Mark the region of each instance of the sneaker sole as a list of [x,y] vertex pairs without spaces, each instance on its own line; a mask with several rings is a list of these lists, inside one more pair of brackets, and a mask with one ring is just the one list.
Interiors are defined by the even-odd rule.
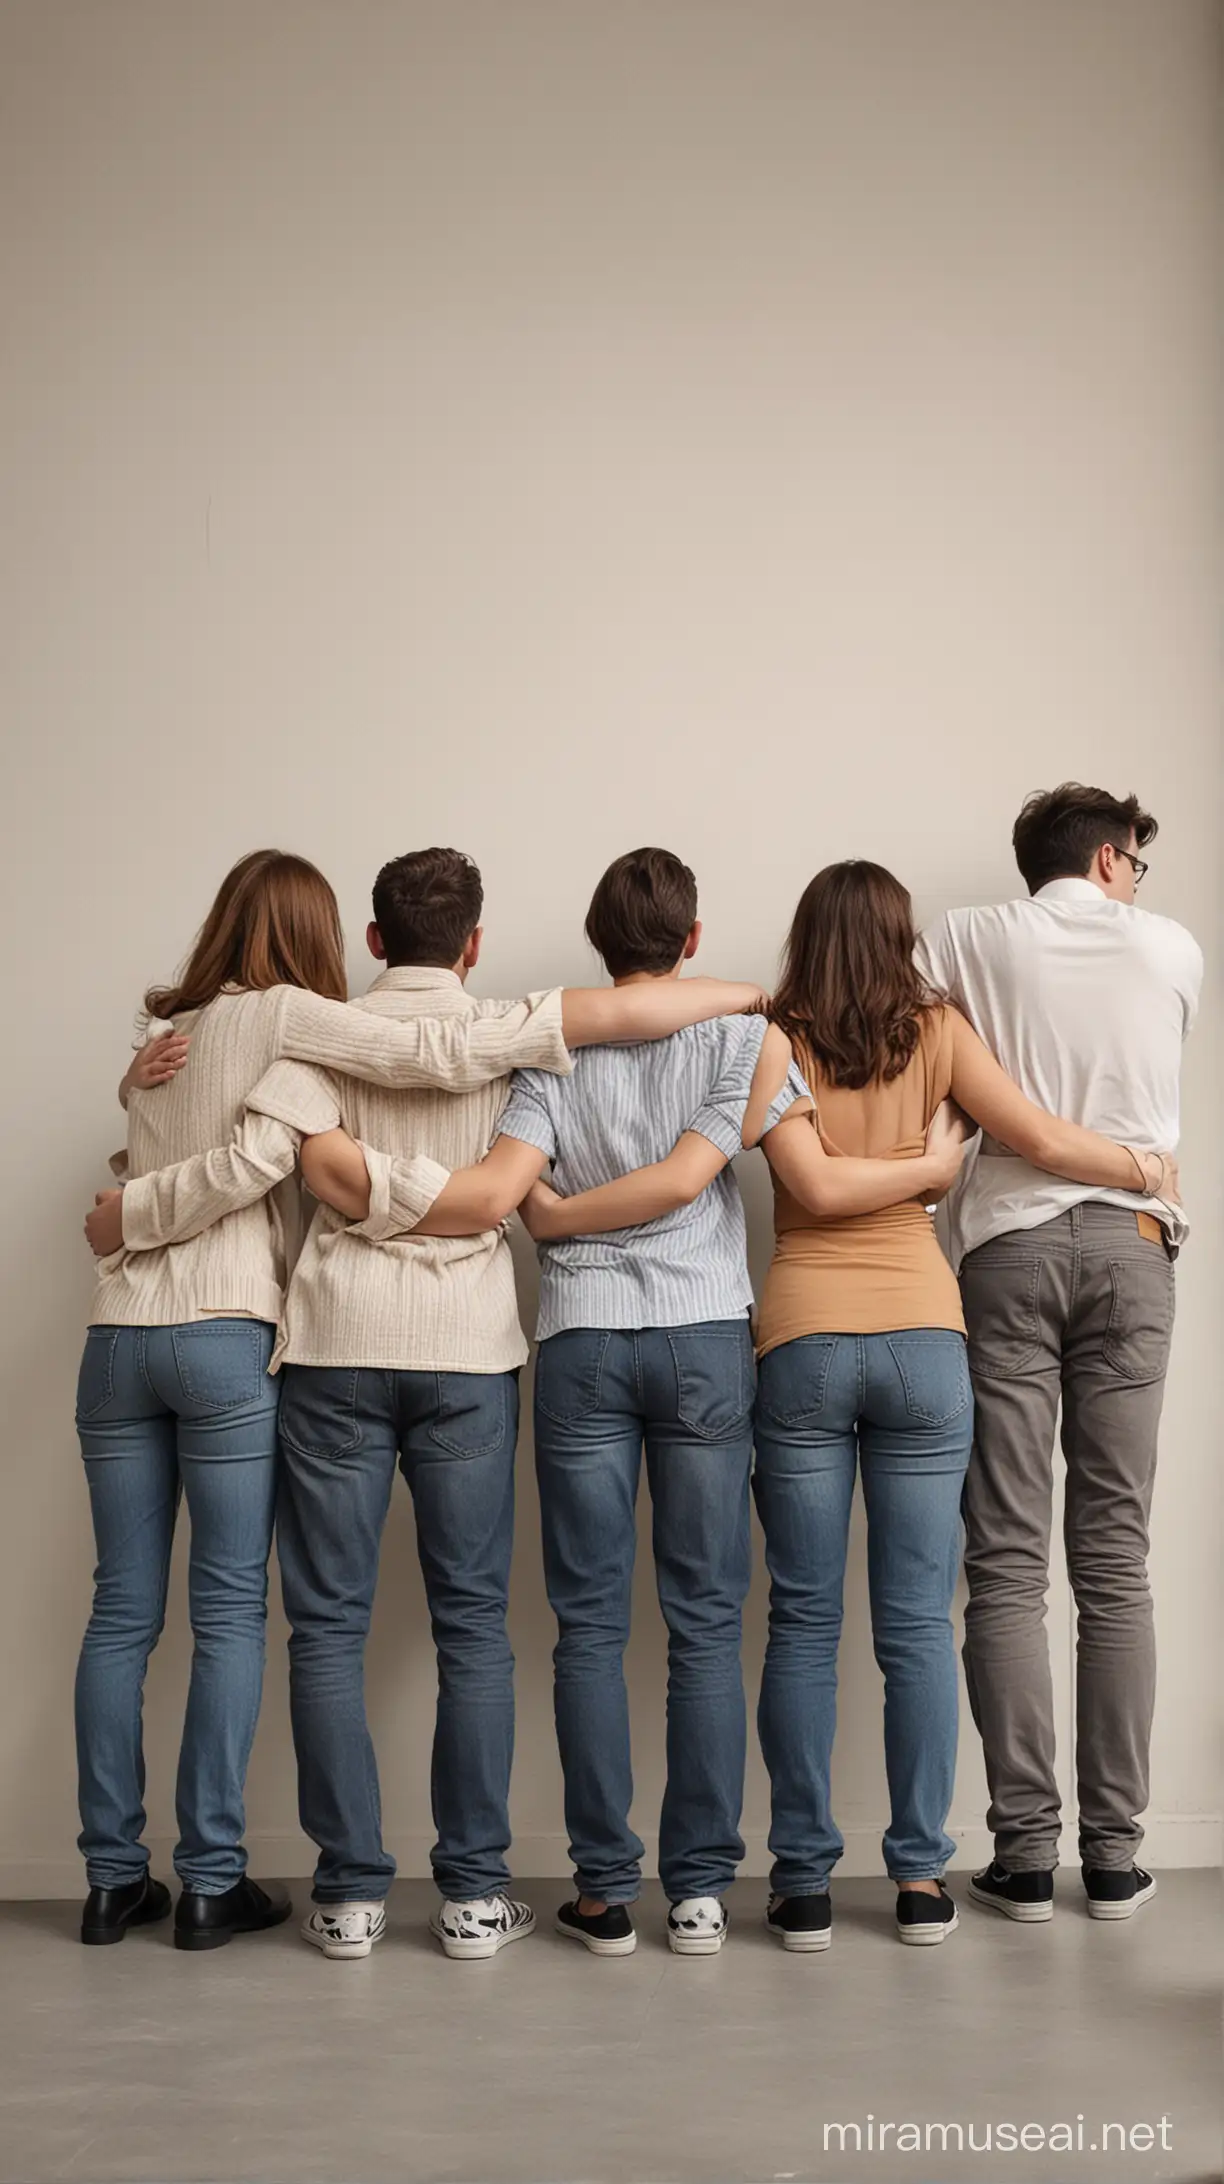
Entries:
[[313,1932],[304,1926],[299,1929],[302,1939],[329,1960],[338,1962],[368,1958],[378,1940],[382,1938],[381,1932],[361,1942],[351,1943],[340,1942]]
[[897,1922],[898,1936],[902,1943],[913,1946],[929,1946],[941,1944],[959,1925],[958,1915],[954,1912],[950,1919],[937,1925],[933,1923],[909,1926]]
[[831,1945],[832,1935],[831,1928],[813,1932],[793,1932],[773,1926],[766,1917],[764,1922],[769,1932],[779,1940],[783,1948],[791,1953],[817,1953],[827,1950]]
[[535,1927],[534,1914],[529,1921],[488,1940],[458,1941],[446,1936],[439,1924],[430,1918],[430,1930],[439,1941],[446,1956],[455,1961],[482,1960],[494,1957],[505,1946],[533,1932]]
[[1136,1893],[1134,1897],[1123,1902],[1097,1902],[1089,1897],[1087,1909],[1090,1918],[1107,1921],[1116,1921],[1128,1919],[1157,1893],[1157,1883],[1153,1880],[1150,1886]]
[[593,1955],[607,1957],[622,1957],[634,1953],[637,1943],[636,1931],[621,1939],[604,1939],[588,1935],[580,1930],[562,1921],[559,1916],[554,1919],[554,1930],[564,1936],[580,1943]]
[[1054,1906],[1052,1901],[1035,1903],[1015,1903],[988,1893],[979,1891],[971,1881],[968,1892],[970,1899],[981,1907],[995,1910],[1014,1922],[1023,1923],[1042,1923],[1050,1921],[1053,1916]]
[[715,1936],[705,1937],[677,1937],[669,1928],[668,1937],[669,1947],[673,1953],[684,1956],[701,1956],[717,1954],[721,1950],[725,1938],[725,1933]]

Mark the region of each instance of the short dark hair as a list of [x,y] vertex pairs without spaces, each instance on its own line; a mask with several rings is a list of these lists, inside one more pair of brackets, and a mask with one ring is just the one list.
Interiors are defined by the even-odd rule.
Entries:
[[697,891],[694,873],[674,853],[648,846],[623,855],[610,865],[595,889],[585,922],[585,934],[614,978],[641,971],[659,973],[671,970],[680,958],[697,914]]
[[454,966],[480,919],[483,901],[481,874],[471,857],[454,849],[434,847],[403,855],[385,864],[373,886],[373,913],[389,966]]
[[1107,843],[1122,851],[1129,849],[1132,833],[1141,849],[1157,835],[1157,821],[1141,807],[1134,794],[1121,800],[1098,788],[1067,781],[1053,790],[1028,796],[1013,828],[1013,845],[1019,869],[1031,894],[1056,878],[1087,875],[1098,850]]

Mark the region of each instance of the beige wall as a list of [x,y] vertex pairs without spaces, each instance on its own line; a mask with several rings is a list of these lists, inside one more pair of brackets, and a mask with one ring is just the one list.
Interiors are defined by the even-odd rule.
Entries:
[[[76,1889],[70,1691],[92,1560],[70,1405],[90,1272],[78,1222],[120,1129],[113,1096],[139,991],[173,967],[231,858],[269,839],[317,857],[339,886],[357,979],[370,876],[386,855],[434,840],[468,846],[487,876],[486,993],[590,975],[580,919],[604,861],[641,840],[673,844],[699,871],[708,967],[769,979],[788,909],[818,864],[857,851],[896,865],[924,912],[1017,891],[1007,831],[1024,792],[1071,774],[1142,792],[1163,822],[1144,901],[1212,934],[1220,859],[1218,10],[1203,0],[486,0],[333,0],[10,0],[1,12],[0,269],[6,329],[1,606],[8,745],[3,876],[13,1029],[5,1263],[0,1889]],[[1151,1847],[1158,1863],[1217,1855],[1220,1612],[1218,1112],[1209,1020],[1188,1058],[1184,1171],[1201,1221],[1183,1265],[1153,1554],[1162,1650]],[[405,1496],[391,1520],[369,1673],[390,1840],[411,1870],[425,1857],[432,1668]],[[562,1871],[565,1862],[528,1448],[513,1612],[522,1712],[514,1801],[521,1871]],[[878,1684],[868,1645],[860,1540],[849,1590],[836,1791],[852,1867],[875,1871],[884,1814]],[[249,1798],[257,1870],[301,1870],[278,1621]],[[148,1692],[151,1827],[163,1858],[187,1655],[181,1571]],[[661,1635],[644,1566],[632,1652],[640,1829],[651,1835],[661,1782]],[[1065,1758],[1071,1729],[1069,1605],[1059,1576],[1050,1605]],[[983,1776],[968,1730],[953,1823],[982,1848]],[[758,1271],[768,1246],[763,1169],[744,1162]],[[767,1788],[754,1760],[746,1826],[761,1871]],[[758,1582],[747,1647],[754,1680],[764,1633]]]

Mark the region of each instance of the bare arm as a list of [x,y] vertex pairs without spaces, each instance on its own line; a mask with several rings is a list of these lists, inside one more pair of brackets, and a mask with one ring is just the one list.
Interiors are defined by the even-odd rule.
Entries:
[[[727,1164],[733,1147],[723,1128],[738,1130],[739,1146],[747,1148],[759,1142],[772,1105],[784,1088],[792,1057],[790,1043],[778,1027],[770,1025],[761,1044],[745,1103],[742,1083],[713,1085],[710,1096],[711,1127],[719,1128],[721,1143],[697,1128],[685,1131],[666,1157],[601,1186],[564,1198],[543,1183],[536,1183],[520,1208],[525,1225],[537,1241],[553,1241],[574,1236],[602,1234],[649,1222],[693,1203]],[[793,1104],[790,1111],[811,1113],[811,1101]]]
[[608,1184],[565,1198],[539,1182],[529,1191],[520,1209],[525,1226],[536,1241],[555,1241],[574,1236],[601,1234],[646,1223],[693,1202],[727,1164],[727,1154],[702,1134],[686,1131],[664,1160],[641,1168]]
[[961,1108],[990,1135],[1040,1169],[1087,1184],[1164,1196],[1177,1189],[1176,1167],[1167,1154],[1134,1152],[1110,1139],[1046,1113],[1026,1097],[1001,1068],[967,1020],[957,1011],[952,1011],[953,1047],[952,1093]]
[[741,1014],[762,1008],[761,992],[754,986],[699,977],[679,979],[657,978],[617,988],[566,988],[562,994],[562,1013],[566,1044],[571,1047],[593,1044],[631,1043],[664,1037],[693,1024],[719,1016]]
[[965,1143],[951,1134],[916,1158],[862,1159],[826,1153],[812,1114],[785,1118],[762,1142],[767,1161],[787,1192],[819,1220],[833,1220],[876,1211],[916,1198],[933,1199],[942,1195],[960,1169]]
[[[482,1233],[498,1226],[516,1208],[546,1163],[546,1156],[536,1148],[512,1138],[500,1137],[483,1161],[449,1175],[421,1219],[401,1233],[436,1236],[462,1236]],[[371,1210],[371,1182],[367,1151],[341,1129],[306,1140],[301,1155],[303,1176],[314,1195],[353,1221],[365,1222]],[[393,1178],[400,1183],[433,1163],[392,1162]]]

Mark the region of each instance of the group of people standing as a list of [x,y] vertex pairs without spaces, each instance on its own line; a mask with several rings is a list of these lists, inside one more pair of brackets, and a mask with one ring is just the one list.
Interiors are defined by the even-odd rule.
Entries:
[[[795,910],[777,993],[680,974],[701,939],[694,874],[660,848],[619,857],[596,886],[585,929],[614,983],[480,1002],[465,991],[481,947],[482,883],[469,857],[440,848],[400,856],[377,875],[367,942],[385,968],[350,1005],[335,896],[304,859],[257,851],[228,874],[178,982],[146,996],[154,1031],[124,1078],[128,1150],[85,1225],[100,1262],[76,1405],[99,1557],[76,1694],[87,1943],[107,1943],[171,1910],[144,1850],[141,1684],[163,1620],[176,1509],[188,1503],[194,1654],[178,1776],[175,1943],[210,1948],[290,1916],[288,1891],[245,1872],[243,1791],[263,1679],[267,1569],[274,1525],[290,1634],[290,1692],[302,1822],[319,1853],[304,1939],[332,1959],[364,1958],[382,1935],[394,1863],[385,1850],[362,1676],[382,1535],[397,1465],[410,1488],[439,1674],[432,1774],[437,1939],[451,1958],[487,1958],[534,1926],[507,1866],[514,1699],[507,1612],[523,1338],[506,1224],[516,1207],[538,1247],[541,1271],[534,1432],[547,1594],[557,1621],[555,1707],[575,1889],[555,1925],[597,1956],[631,1952],[643,1846],[631,1826],[630,1724],[624,1676],[642,1454],[652,1499],[655,1576],[668,1635],[667,1778],[658,1839],[670,1947],[681,1956],[719,1950],[738,1861],[747,1729],[739,1646],[755,1498],[771,1584],[758,1728],[772,1786],[770,1928],[790,1950],[827,1948],[839,1837],[829,1783],[844,1573],[854,1478],[861,1472],[890,1803],[883,1849],[903,1942],[942,1943],[958,1922],[945,1876],[959,1709],[950,1605],[966,1538],[968,1691],[986,1757],[996,1858],[968,1884],[972,1899],[1021,1921],[1050,1918],[1060,1825],[1045,1618],[1056,1418],[1061,1400],[1068,1566],[1078,1614],[1077,1773],[1081,1860],[1090,1914],[1127,1917],[1156,1886],[1138,1863],[1155,1679],[1146,1531],[1173,1311],[1173,1260],[1186,1232],[1175,1160],[1180,1049],[1195,1012],[1202,957],[1185,929],[1133,904],[1155,822],[1131,799],[1072,784],[1028,800],[1013,833],[1026,899],[948,914],[916,938],[907,890],[882,867],[854,860],[818,872]],[[757,1312],[733,1159],[759,1145],[772,1172],[777,1243]],[[934,1205],[949,1191],[959,1283],[934,1229]]]

